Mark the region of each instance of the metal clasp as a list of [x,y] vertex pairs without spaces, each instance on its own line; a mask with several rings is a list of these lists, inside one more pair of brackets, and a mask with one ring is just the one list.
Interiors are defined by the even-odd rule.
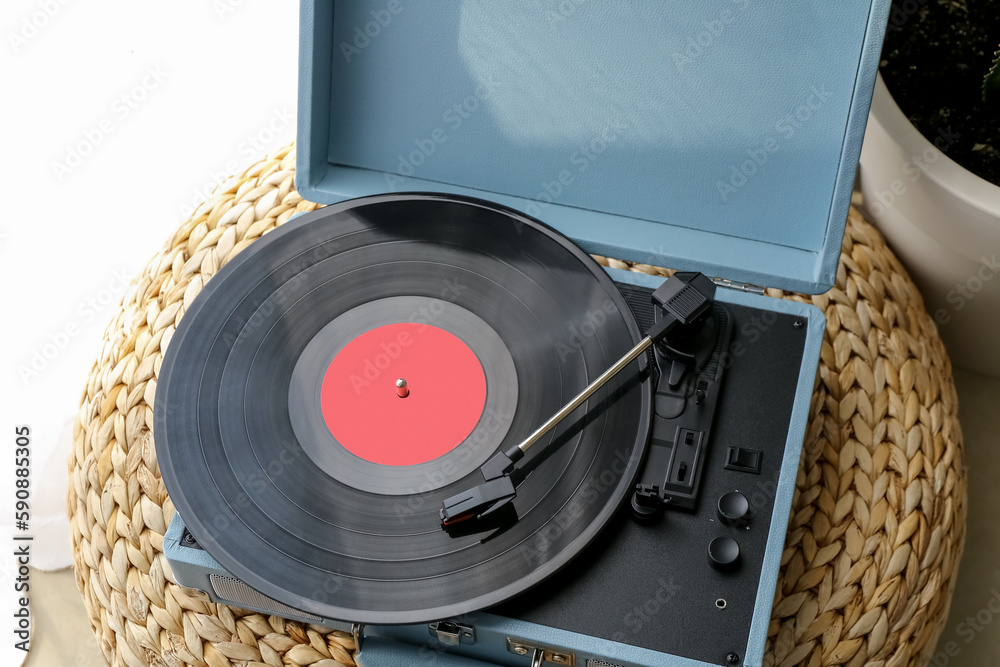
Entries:
[[438,640],[442,644],[447,646],[470,645],[475,643],[475,630],[474,626],[468,624],[451,621],[440,621],[428,625],[428,630],[430,635]]
[[531,667],[540,667],[542,663],[547,662],[564,667],[575,667],[575,654],[571,651],[565,649],[535,645],[534,643],[508,637],[506,641],[507,651],[516,655],[525,656],[531,656]]

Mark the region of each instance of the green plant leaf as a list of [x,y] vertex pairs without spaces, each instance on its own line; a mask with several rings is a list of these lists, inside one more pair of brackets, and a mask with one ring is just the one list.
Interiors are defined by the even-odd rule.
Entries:
[[996,104],[1000,99],[1000,48],[994,53],[994,60],[991,68],[985,77],[983,83],[983,101]]

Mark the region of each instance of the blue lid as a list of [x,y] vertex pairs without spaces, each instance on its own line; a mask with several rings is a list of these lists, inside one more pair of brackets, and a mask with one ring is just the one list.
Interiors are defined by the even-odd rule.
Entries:
[[298,189],[309,200],[325,203],[370,194],[398,191],[452,192],[491,199],[531,214],[572,238],[589,252],[767,286],[819,294],[833,285],[890,0],[755,2],[751,0],[461,0],[303,0],[301,6]]

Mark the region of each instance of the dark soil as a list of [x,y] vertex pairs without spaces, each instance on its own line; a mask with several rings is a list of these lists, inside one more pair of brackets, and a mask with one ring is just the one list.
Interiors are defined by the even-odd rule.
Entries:
[[982,98],[982,83],[1000,43],[1000,0],[894,0],[882,54],[881,71],[887,87],[902,110],[922,133],[948,156],[971,171],[1000,186],[1000,100],[986,104]]

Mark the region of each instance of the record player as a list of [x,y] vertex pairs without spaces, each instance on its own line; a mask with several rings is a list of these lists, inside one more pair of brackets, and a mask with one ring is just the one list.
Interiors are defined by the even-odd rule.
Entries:
[[[812,306],[765,296],[764,286],[821,294],[832,286],[889,3],[616,2],[534,1],[430,3],[344,0],[302,3],[297,187],[305,198],[330,205],[288,222],[230,260],[191,304],[168,347],[158,380],[154,433],[161,472],[177,511],[163,543],[177,583],[203,590],[216,601],[354,633],[365,667],[384,665],[760,665],[824,327],[823,315]],[[680,269],[669,279],[600,267],[587,253]]]

